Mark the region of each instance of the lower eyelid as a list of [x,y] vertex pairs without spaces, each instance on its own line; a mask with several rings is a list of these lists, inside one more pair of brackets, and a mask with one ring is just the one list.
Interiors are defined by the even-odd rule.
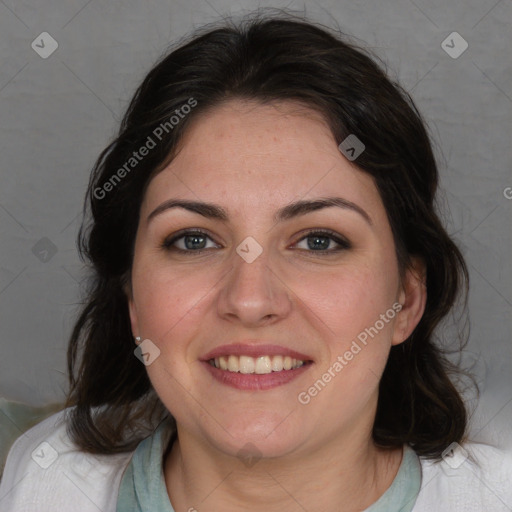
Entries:
[[[332,242],[337,245],[326,249],[320,250],[316,250],[304,248],[292,249],[295,250],[302,251],[311,255],[316,255],[325,256],[338,254],[338,253],[349,250],[351,248],[349,244],[339,242],[331,239]],[[299,242],[296,243],[295,245]]]

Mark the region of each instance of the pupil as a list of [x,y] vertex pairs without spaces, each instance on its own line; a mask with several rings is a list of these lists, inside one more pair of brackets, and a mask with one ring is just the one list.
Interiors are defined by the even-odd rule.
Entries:
[[[316,249],[321,248],[325,249],[328,248],[330,239],[328,237],[324,236],[318,237],[320,236],[313,236],[308,238],[308,247],[311,249]],[[320,243],[320,247],[316,246],[313,245],[315,244],[309,243],[310,240],[314,240],[314,242],[321,241],[324,243]]]
[[[187,249],[198,248],[200,249],[205,247],[204,246],[205,237],[200,235],[190,235],[185,238],[185,244],[187,248]],[[201,239],[203,243],[201,245],[201,242],[196,242]],[[199,243],[200,246],[198,247],[194,244]],[[189,242],[190,240],[194,241],[190,243]]]

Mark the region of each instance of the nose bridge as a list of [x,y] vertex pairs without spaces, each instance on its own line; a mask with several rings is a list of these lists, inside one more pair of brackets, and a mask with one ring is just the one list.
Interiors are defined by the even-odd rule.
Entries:
[[272,268],[273,259],[269,250],[261,245],[253,237],[247,237],[237,247],[232,256],[232,269],[225,282],[220,295],[218,304],[219,314],[225,316],[234,316],[244,323],[257,323],[271,316],[275,318],[284,316],[290,308],[290,303],[286,288],[278,277],[278,268]]

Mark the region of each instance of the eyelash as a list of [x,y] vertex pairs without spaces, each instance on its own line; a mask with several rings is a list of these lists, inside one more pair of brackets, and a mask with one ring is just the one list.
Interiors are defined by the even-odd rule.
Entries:
[[[332,255],[351,248],[352,246],[350,242],[339,235],[335,232],[328,230],[312,230],[305,233],[296,243],[296,244],[314,235],[329,238],[341,246],[335,249],[313,251],[315,250],[301,249],[305,251],[323,256]],[[162,249],[190,255],[193,254],[200,254],[212,249],[186,250],[173,247],[173,244],[184,237],[197,235],[205,237],[216,243],[206,232],[199,230],[186,230],[177,233],[163,241],[161,245]]]

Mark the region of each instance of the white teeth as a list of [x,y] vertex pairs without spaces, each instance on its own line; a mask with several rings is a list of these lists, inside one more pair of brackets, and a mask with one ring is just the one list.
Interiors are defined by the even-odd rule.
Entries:
[[231,355],[228,358],[228,370],[234,372],[238,372],[239,370],[239,359],[237,356]]
[[277,355],[272,358],[272,370],[275,371],[281,371],[283,368],[283,358],[281,355]]
[[245,374],[254,373],[255,367],[255,361],[252,357],[246,356],[240,356],[239,359],[239,372]]
[[257,358],[256,363],[255,369],[255,373],[260,374],[272,373],[271,360],[269,356],[262,356]]
[[230,355],[228,356],[222,356],[211,361],[216,368],[233,372],[238,372],[244,374],[268,374],[268,373],[294,369],[301,367],[305,361],[295,359],[288,356],[277,355],[275,356],[262,356],[255,358],[248,356],[242,356]]

